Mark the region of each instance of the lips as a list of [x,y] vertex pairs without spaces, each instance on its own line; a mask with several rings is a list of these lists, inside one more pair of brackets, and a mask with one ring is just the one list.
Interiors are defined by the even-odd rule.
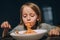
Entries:
[[32,26],[31,22],[27,22],[26,25],[26,26],[31,27]]
[[31,22],[29,22],[28,21],[27,26],[31,26]]

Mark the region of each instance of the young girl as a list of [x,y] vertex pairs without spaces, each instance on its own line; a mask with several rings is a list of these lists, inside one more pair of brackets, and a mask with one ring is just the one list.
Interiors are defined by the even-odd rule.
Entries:
[[[51,25],[45,23],[41,23],[41,9],[35,4],[34,3],[26,3],[26,4],[22,5],[21,9],[20,9],[20,25],[16,26],[12,31],[10,31],[10,34],[11,32],[15,32],[17,29],[18,31],[27,30],[27,25],[26,25],[27,23],[31,23],[31,26],[30,27],[31,27],[31,29],[46,29],[51,32],[49,32],[49,35],[59,35],[59,30],[55,30],[59,28],[54,28],[55,26],[51,26]],[[11,28],[11,25],[9,24],[8,21],[6,21],[1,24],[1,28],[7,28],[7,29],[10,29]],[[54,29],[53,29],[54,28]]]

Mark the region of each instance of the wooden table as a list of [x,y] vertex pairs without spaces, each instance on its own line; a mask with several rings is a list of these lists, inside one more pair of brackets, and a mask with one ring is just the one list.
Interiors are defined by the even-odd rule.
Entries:
[[49,37],[45,40],[60,40],[60,37]]

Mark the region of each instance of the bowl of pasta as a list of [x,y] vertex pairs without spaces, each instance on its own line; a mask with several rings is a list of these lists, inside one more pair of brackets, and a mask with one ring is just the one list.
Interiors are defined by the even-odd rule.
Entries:
[[42,38],[47,32],[47,30],[43,29],[36,29],[38,30],[33,30],[32,33],[26,33],[26,29],[25,31],[18,31],[10,33],[10,34],[14,39],[19,40],[37,40]]

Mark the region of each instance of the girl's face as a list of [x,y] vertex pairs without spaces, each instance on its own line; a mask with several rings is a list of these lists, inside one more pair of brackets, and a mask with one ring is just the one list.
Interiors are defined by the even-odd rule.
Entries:
[[22,19],[26,27],[27,25],[25,24],[30,23],[31,23],[31,26],[29,27],[33,27],[35,24],[37,20],[37,16],[34,10],[27,6],[26,5],[23,9],[22,14]]

